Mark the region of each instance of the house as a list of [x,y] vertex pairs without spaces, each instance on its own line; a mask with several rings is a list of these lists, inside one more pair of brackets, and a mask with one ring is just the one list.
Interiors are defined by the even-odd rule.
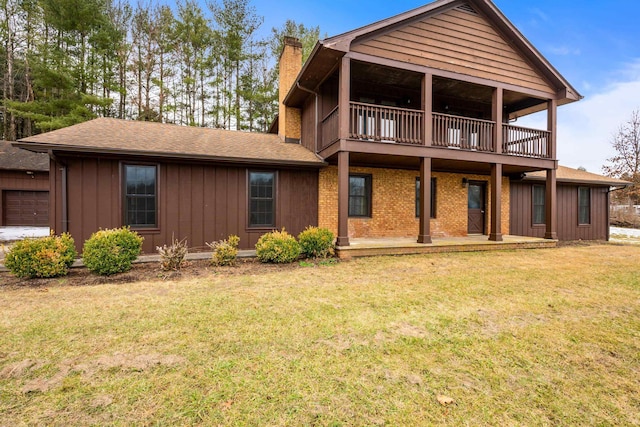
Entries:
[[[263,232],[282,227],[295,234],[308,225],[320,225],[336,232],[338,247],[348,247],[353,239],[372,237],[409,237],[426,246],[436,237],[480,235],[499,243],[507,233],[548,238],[604,238],[605,215],[601,213],[601,189],[625,183],[578,176],[575,180],[559,181],[559,168],[556,156],[557,107],[579,100],[581,96],[489,0],[439,0],[416,9],[319,42],[303,67],[300,43],[287,37],[280,61],[280,107],[276,135],[237,132],[103,118],[21,140],[16,146],[50,154],[52,173],[50,177],[51,225],[56,232],[69,231],[79,243],[99,228],[129,225],[145,236],[145,252],[172,239],[186,237],[193,248],[234,233],[240,236],[242,248],[251,248]],[[516,125],[518,117],[545,111],[548,120],[546,129],[530,129]],[[575,220],[558,214],[561,208],[577,212]],[[583,224],[587,210],[591,224]],[[593,233],[581,233],[592,224]]]
[[13,147],[9,141],[0,141],[0,226],[49,226],[48,212],[49,208],[49,159],[48,154],[36,153]]

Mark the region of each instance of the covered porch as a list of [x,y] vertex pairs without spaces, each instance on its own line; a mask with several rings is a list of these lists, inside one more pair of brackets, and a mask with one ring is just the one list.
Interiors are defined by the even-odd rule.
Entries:
[[504,235],[502,241],[492,241],[481,235],[472,235],[464,237],[445,237],[433,238],[430,244],[417,243],[415,238],[351,238],[349,246],[336,246],[336,255],[342,259],[348,259],[356,257],[384,255],[399,255],[454,252],[469,252],[526,249],[555,248],[558,241],[547,239],[522,236]]

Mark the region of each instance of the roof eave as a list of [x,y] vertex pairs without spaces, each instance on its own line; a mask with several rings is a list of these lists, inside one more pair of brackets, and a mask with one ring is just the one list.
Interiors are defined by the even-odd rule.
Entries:
[[[557,178],[557,183],[579,184],[596,185],[606,187],[627,187],[635,185],[631,182],[623,181],[604,181],[569,178]],[[522,181],[528,181],[545,182],[546,178],[544,177],[532,176],[528,176],[524,178],[523,177]]]
[[131,156],[150,157],[183,160],[194,160],[207,161],[219,163],[267,166],[289,166],[319,168],[326,166],[328,164],[319,159],[316,161],[306,161],[286,159],[266,159],[238,157],[215,156],[196,154],[147,151],[135,150],[125,150],[102,148],[29,142],[22,143],[18,142],[13,145],[35,152],[48,152],[51,150],[58,152],[123,156]]

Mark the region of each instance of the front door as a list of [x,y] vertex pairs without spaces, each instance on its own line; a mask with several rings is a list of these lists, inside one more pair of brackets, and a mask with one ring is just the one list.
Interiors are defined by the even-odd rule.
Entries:
[[486,184],[478,182],[470,182],[468,185],[468,234],[484,234],[485,228],[485,202]]

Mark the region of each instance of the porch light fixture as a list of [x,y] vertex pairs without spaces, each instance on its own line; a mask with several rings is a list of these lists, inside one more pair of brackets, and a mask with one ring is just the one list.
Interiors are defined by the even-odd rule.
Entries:
[[468,179],[466,178],[462,178],[462,188],[467,188],[468,186]]
[[35,179],[34,172],[30,171],[26,171],[26,174],[30,176],[33,179]]

